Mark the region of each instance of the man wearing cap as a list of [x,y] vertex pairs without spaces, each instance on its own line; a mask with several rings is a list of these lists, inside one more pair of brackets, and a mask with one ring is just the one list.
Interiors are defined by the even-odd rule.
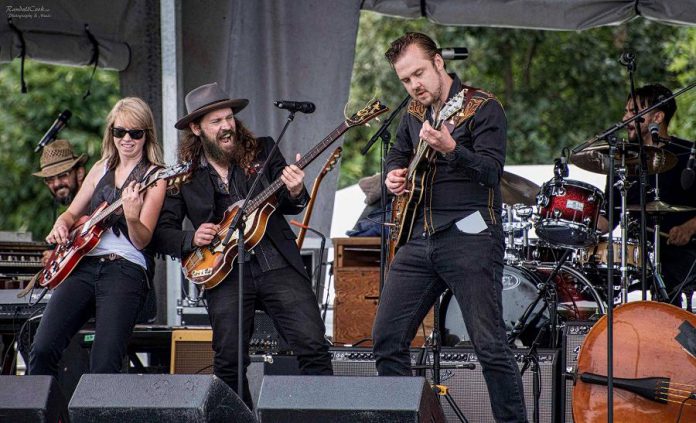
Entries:
[[[179,159],[192,163],[192,176],[177,192],[167,196],[152,244],[158,252],[179,258],[188,256],[195,248],[210,244],[219,229],[226,208],[244,198],[275,143],[270,137],[256,137],[235,117],[249,102],[245,99],[231,99],[215,82],[193,89],[185,98],[187,114],[174,125],[185,132],[179,148]],[[325,328],[320,316],[317,302],[295,241],[295,235],[282,215],[297,215],[306,205],[308,194],[303,184],[304,172],[295,165],[288,165],[279,151],[272,155],[267,168],[253,195],[280,178],[284,185],[277,193],[277,209],[269,218],[265,235],[245,258],[243,313],[244,317],[243,361],[245,371],[250,362],[248,351],[256,305],[267,312],[298,358],[300,371],[304,374],[331,375],[332,370],[328,344],[324,337]],[[238,266],[235,261],[234,267],[225,279],[215,287],[204,292],[213,333],[214,373],[237,391],[238,323]],[[243,393],[238,393],[251,409],[252,405],[247,377],[243,374]],[[187,216],[191,221],[195,230],[182,230],[182,221]]]
[[[32,174],[43,179],[53,197],[54,201],[53,214],[53,220],[57,219],[57,214],[58,206],[68,206],[77,193],[84,179],[86,173],[84,165],[88,159],[87,155],[83,154],[77,156],[68,140],[59,139],[44,147],[40,159],[40,171]],[[52,250],[43,251],[42,262],[44,265],[52,254]]]
[[40,163],[41,170],[32,174],[34,175],[43,178],[56,203],[62,205],[68,205],[72,200],[79,189],[85,176],[85,170],[84,165],[88,158],[84,153],[79,156],[75,154],[71,145],[67,140],[59,139],[43,148]]

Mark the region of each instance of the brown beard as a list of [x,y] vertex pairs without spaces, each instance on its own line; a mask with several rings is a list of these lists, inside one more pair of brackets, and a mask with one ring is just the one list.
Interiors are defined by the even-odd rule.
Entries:
[[[261,146],[257,141],[254,135],[244,126],[242,122],[235,118],[236,131],[234,135],[231,139],[234,147],[232,151],[228,152],[221,149],[216,140],[205,140],[202,132],[200,137],[196,135],[188,128],[186,129],[179,150],[179,160],[191,162],[195,170],[200,154],[205,154],[213,160],[218,160],[214,157],[222,157],[221,163],[227,163],[232,162],[244,169],[245,173],[249,174],[251,164],[261,150]],[[219,151],[222,155],[216,156],[215,151]],[[211,146],[210,152],[206,149]]]

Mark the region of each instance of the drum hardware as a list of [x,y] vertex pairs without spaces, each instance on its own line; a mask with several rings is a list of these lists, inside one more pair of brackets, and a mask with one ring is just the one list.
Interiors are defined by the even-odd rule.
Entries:
[[543,311],[546,307],[549,311],[550,322],[552,326],[551,335],[551,346],[555,347],[556,343],[557,315],[557,292],[552,287],[551,282],[566,261],[572,250],[566,249],[559,261],[555,266],[545,281],[537,286],[538,292],[536,299],[528,306],[523,314],[517,322],[508,336],[508,343],[512,345],[517,337],[521,334],[527,325],[527,322],[541,300],[543,299],[547,306],[536,312],[535,320]]
[[[503,231],[506,236],[505,261],[509,263],[517,263],[523,261],[527,256],[529,244],[529,230],[532,226],[531,219],[534,213],[533,207],[522,204],[516,204],[512,206],[503,203]],[[516,240],[521,234],[522,240],[522,245],[518,249]]]

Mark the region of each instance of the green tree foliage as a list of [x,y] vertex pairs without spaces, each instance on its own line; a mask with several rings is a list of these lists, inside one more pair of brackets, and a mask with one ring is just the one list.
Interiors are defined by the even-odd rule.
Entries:
[[0,230],[15,231],[31,231],[35,240],[42,240],[53,225],[53,202],[49,191],[41,179],[32,175],[39,167],[40,153],[33,153],[34,147],[62,110],[68,109],[73,113],[68,126],[59,134],[60,138],[69,139],[78,153],[87,153],[90,158],[87,169],[100,157],[104,121],[111,107],[119,98],[118,72],[97,70],[92,83],[90,96],[83,100],[83,96],[87,89],[92,69],[56,66],[27,61],[25,65],[25,77],[29,92],[21,95],[20,86],[19,60],[10,63],[0,66],[0,133],[0,166],[3,176],[0,180]]
[[[670,26],[639,19],[620,26],[599,28],[581,32],[439,26],[424,20],[405,20],[383,16],[370,12],[362,12],[357,42],[350,98],[355,102],[377,97],[391,107],[396,107],[407,94],[383,56],[391,41],[408,31],[422,31],[433,37],[441,47],[467,46],[471,55],[467,61],[448,62],[448,70],[458,73],[465,83],[494,93],[505,107],[508,120],[508,137],[507,164],[537,164],[550,163],[561,154],[563,148],[579,144],[621,119],[629,87],[626,69],[616,61],[624,48],[630,47],[638,51],[638,64],[635,77],[637,85],[653,82],[661,82],[675,91],[695,79],[696,29]],[[359,150],[379,126],[375,124],[370,128],[361,128],[347,133],[339,185],[343,187],[355,183],[359,178],[379,171],[379,148],[374,147],[366,158],[361,156]],[[672,133],[687,138],[696,138],[696,125],[690,117],[696,110],[696,90],[680,98],[678,116],[671,127]],[[391,129],[395,132],[397,118]]]

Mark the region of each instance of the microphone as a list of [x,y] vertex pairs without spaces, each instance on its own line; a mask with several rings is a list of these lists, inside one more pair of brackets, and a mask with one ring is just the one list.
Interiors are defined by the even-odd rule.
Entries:
[[696,157],[696,142],[694,142],[691,149],[688,161],[686,167],[682,172],[681,177],[681,185],[683,190],[687,190],[690,189],[694,182],[695,177],[694,164]]
[[36,153],[48,144],[55,140],[57,135],[66,125],[72,114],[69,110],[66,109],[61,113],[59,115],[47,132],[44,135],[37,145],[34,151]]
[[463,47],[454,47],[452,48],[443,48],[439,49],[440,54],[443,59],[450,60],[463,60],[467,59],[469,54],[467,48]]
[[564,178],[569,177],[569,170],[566,157],[562,156],[554,160],[554,180],[557,186]]
[[299,112],[307,114],[311,114],[315,111],[315,107],[314,103],[310,102],[283,101],[275,101],[274,104],[277,107],[281,109],[285,109],[292,112]]
[[632,67],[635,63],[636,58],[636,54],[634,50],[632,49],[625,49],[622,53],[619,59],[619,63],[624,66],[627,66]]
[[658,124],[654,122],[650,123],[648,127],[650,132],[653,144],[657,144],[662,141],[661,140],[659,136],[659,124]]

